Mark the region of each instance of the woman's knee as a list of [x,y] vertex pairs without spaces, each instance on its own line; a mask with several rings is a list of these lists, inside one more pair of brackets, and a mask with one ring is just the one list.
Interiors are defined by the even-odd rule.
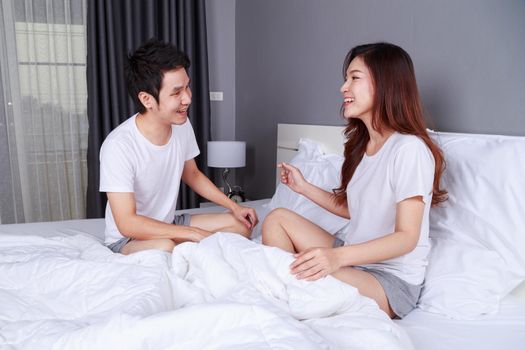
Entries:
[[268,238],[268,237],[277,231],[272,229],[276,225],[280,225],[284,222],[290,217],[291,211],[285,208],[276,208],[269,213],[262,224],[262,229],[263,239]]
[[293,212],[288,209],[284,208],[277,208],[273,210],[266,216],[266,217],[263,223],[263,228],[277,224],[281,224],[283,222],[287,221]]
[[284,208],[276,208],[271,211],[266,217],[264,222],[272,223],[279,222],[286,220],[292,215],[294,214],[294,212],[288,209]]

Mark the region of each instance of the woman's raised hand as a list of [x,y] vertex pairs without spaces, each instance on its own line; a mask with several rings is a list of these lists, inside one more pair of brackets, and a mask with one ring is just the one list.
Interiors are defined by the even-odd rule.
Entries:
[[280,178],[281,182],[286,185],[295,192],[301,194],[304,190],[307,183],[299,169],[289,164],[283,162],[278,164],[278,166],[281,170]]

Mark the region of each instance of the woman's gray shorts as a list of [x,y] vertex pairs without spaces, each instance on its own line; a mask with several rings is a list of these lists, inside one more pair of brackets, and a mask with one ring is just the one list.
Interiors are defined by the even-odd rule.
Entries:
[[[384,290],[390,306],[391,308],[398,318],[402,318],[415,308],[419,298],[423,284],[419,285],[410,284],[396,276],[390,273],[377,269],[358,266],[354,266],[354,268],[367,272],[374,276],[381,285]],[[333,243],[333,248],[341,247],[345,245],[345,241],[336,237]]]
[[[115,253],[120,253],[123,247],[133,239],[129,237],[123,237],[117,241],[108,245],[106,245],[109,249]],[[186,213],[179,215],[175,215],[173,222],[174,225],[178,225],[189,226],[190,224],[191,219],[191,215]]]
[[335,238],[335,239],[332,246],[333,246],[333,248],[341,247],[345,245],[345,241],[343,241],[343,240],[339,238],[334,236]]
[[371,274],[376,278],[383,288],[391,308],[398,318],[402,318],[415,308],[419,298],[423,284],[417,285],[410,284],[396,276],[390,273],[378,269],[356,266],[356,268]]

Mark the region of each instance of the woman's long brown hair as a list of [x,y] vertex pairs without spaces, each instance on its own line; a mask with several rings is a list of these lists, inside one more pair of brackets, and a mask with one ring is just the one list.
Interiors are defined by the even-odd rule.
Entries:
[[[395,45],[387,43],[376,43],[357,46],[350,50],[345,59],[343,67],[343,77],[346,78],[347,69],[353,59],[357,57],[361,57],[371,73],[375,91],[372,113],[372,127],[380,133],[386,130],[393,130],[403,134],[415,135],[422,139],[428,147],[433,155],[435,161],[432,206],[447,200],[447,192],[440,188],[440,181],[445,165],[443,154],[437,145],[432,141],[427,133],[413,65],[411,58],[403,49]],[[341,187],[334,189],[336,201],[340,204],[346,202],[346,188],[365,152],[367,144],[370,138],[366,125],[358,118],[349,118],[344,132],[346,139],[344,154],[345,158],[342,168]]]

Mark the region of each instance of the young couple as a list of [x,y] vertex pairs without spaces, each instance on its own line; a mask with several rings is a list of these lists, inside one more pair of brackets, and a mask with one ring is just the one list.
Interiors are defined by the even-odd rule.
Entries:
[[[358,45],[347,54],[343,66],[342,113],[347,122],[345,150],[340,186],[332,192],[327,192],[306,181],[298,169],[288,164],[281,164],[281,182],[325,209],[350,220],[344,241],[297,214],[285,209],[275,209],[267,217],[262,226],[263,244],[279,247],[296,255],[290,271],[299,279],[314,280],[330,275],[357,288],[360,293],[373,299],[391,317],[403,317],[415,307],[422,287],[429,249],[429,207],[446,199],[446,192],[438,187],[444,164],[442,153],[427,135],[412,62],[408,54],[398,46],[386,43]],[[188,241],[196,242],[218,231],[236,232],[248,238],[258,220],[256,212],[232,202],[197,168],[194,159],[199,153],[192,127],[187,116],[191,98],[190,82],[187,73],[189,61],[186,55],[171,45],[151,39],[129,56],[126,71],[128,90],[138,109],[138,113],[128,119],[109,134],[102,146],[100,154],[100,191],[107,193],[105,242],[112,251],[127,254],[146,249],[172,250],[177,243]],[[231,211],[223,214],[188,215],[174,216],[180,179],[200,195]]]

